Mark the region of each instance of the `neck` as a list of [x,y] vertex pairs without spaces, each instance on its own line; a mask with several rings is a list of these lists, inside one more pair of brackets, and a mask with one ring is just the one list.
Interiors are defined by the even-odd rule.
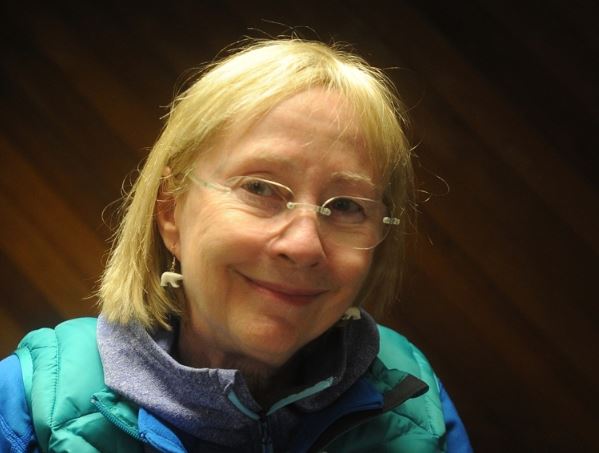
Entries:
[[293,360],[280,367],[276,367],[255,359],[239,354],[224,351],[212,344],[200,334],[194,330],[189,323],[182,319],[175,349],[173,353],[175,357],[181,364],[195,368],[230,369],[239,370],[243,376],[247,386],[254,398],[263,408],[267,408],[278,399],[279,390],[284,388],[293,380],[295,365]]

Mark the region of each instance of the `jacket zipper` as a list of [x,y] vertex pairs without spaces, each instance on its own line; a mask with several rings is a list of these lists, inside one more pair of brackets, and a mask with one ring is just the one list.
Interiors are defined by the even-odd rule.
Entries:
[[267,417],[264,413],[261,413],[259,421],[260,423],[260,429],[262,448],[262,453],[272,453],[273,451],[272,439],[271,437],[270,428]]

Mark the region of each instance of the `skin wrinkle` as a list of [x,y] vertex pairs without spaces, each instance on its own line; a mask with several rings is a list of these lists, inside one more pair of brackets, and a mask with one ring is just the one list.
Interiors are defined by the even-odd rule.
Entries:
[[[399,209],[405,209],[411,189],[412,174],[404,128],[404,120],[396,115],[404,110],[389,79],[358,57],[339,48],[328,48],[319,43],[294,40],[249,43],[237,54],[228,56],[199,72],[197,80],[172,101],[165,127],[152,149],[136,183],[122,202],[124,217],[115,235],[114,244],[98,292],[102,305],[102,312],[113,321],[127,322],[136,318],[149,329],[158,325],[168,328],[168,319],[171,314],[179,314],[182,307],[157,284],[163,270],[170,265],[171,244],[158,240],[157,231],[149,220],[156,212],[156,193],[160,191],[161,175],[167,166],[173,170],[174,177],[166,181],[176,197],[191,188],[185,176],[194,167],[198,157],[239,130],[242,125],[249,129],[287,99],[311,89],[318,89],[328,101],[339,94],[350,108],[348,112],[352,119],[345,121],[334,110],[336,105],[329,101],[324,109],[331,114],[332,122],[346,126],[354,122],[361,133],[363,142],[355,144],[366,151],[365,166],[374,169],[374,178],[384,190],[386,202],[396,200]],[[387,243],[396,242],[399,247],[380,247],[375,254],[373,269],[360,298],[373,310],[379,314],[398,297],[403,253],[402,241],[409,220],[393,230]],[[323,163],[326,149],[313,159],[316,166]],[[352,158],[353,152],[345,152],[345,158]],[[394,174],[390,170],[401,161]],[[289,125],[294,128],[301,118]],[[222,155],[227,156],[226,150],[221,149]],[[315,115],[305,111],[306,117]]]
[[[354,117],[355,113],[349,104],[344,99],[333,111],[334,119],[333,123],[339,131],[332,145],[349,143],[353,146],[359,143],[363,146],[365,142],[359,130],[356,126],[354,121],[343,121],[341,111],[346,110],[346,116],[349,110]],[[335,93],[332,91],[325,91],[324,100],[328,101],[330,96]],[[310,118],[316,113],[316,108],[307,116]],[[308,142],[303,146],[307,147],[313,144],[312,142]],[[322,153],[321,160],[324,160],[326,153]],[[355,174],[359,176],[371,181],[368,177]],[[336,172],[340,174],[344,172]]]
[[[174,244],[183,274],[187,316],[183,320],[178,351],[184,362],[192,366],[220,367],[233,364],[245,374],[265,379],[281,370],[297,351],[331,327],[353,303],[370,267],[373,252],[322,244],[317,237],[316,213],[308,210],[295,210],[278,231],[263,231],[249,225],[248,214],[228,202],[225,194],[195,184],[185,198],[177,200],[171,216],[162,216],[162,232],[165,242]],[[296,189],[297,201],[315,204],[325,195],[351,195],[347,193],[325,193],[333,187],[352,189],[375,176],[367,151],[362,146],[352,112],[339,95],[322,96],[322,90],[312,90],[292,96],[248,128],[242,127],[215,145],[209,154],[202,154],[195,167],[198,178],[221,183],[233,176],[259,174]],[[255,282],[263,282],[311,291],[323,289],[322,293],[291,303],[290,297]],[[251,377],[256,391],[260,385]]]
[[[253,157],[251,163],[252,167],[260,168],[262,166],[266,168],[275,166],[280,168],[281,172],[290,172],[297,171],[297,166],[294,161],[282,156],[274,156],[267,151],[263,150],[258,150],[253,152]],[[336,171],[331,173],[331,181],[333,184],[340,183],[349,183],[359,187],[364,184],[369,192],[379,192],[381,191],[369,176],[357,172],[345,171]],[[252,172],[255,176],[260,176],[260,172]],[[244,172],[242,169],[239,176],[245,176]],[[224,167],[225,163],[218,167],[220,169]],[[274,181],[280,183],[285,185],[282,181]],[[332,196],[344,195],[342,193]],[[369,195],[364,198],[372,197]],[[228,163],[231,162],[229,158]],[[289,188],[293,191],[292,187]]]
[[[329,113],[335,117],[331,122],[337,130],[335,137],[331,143],[331,147],[338,145],[361,148],[365,147],[365,141],[354,121],[344,121],[343,117],[348,115],[355,116],[353,110],[345,100],[334,99],[339,96],[333,91],[319,89],[323,94],[322,101],[327,104],[332,103],[336,105]],[[267,149],[256,149],[253,154],[252,167],[275,165],[280,167],[281,171],[297,171],[297,165],[284,156],[274,155]],[[340,171],[331,174],[332,183],[347,181],[352,182],[364,181],[368,185],[371,192],[377,195],[362,195],[358,193],[357,196],[376,199],[382,191],[368,176],[354,172]],[[239,125],[237,130],[228,130],[239,139],[259,123],[261,118],[252,122],[246,122]],[[228,154],[213,173],[217,173],[229,164],[233,157]],[[314,108],[306,115],[306,119],[311,119],[326,109],[320,108]],[[302,146],[308,148],[314,145],[314,136],[310,140],[306,140]],[[327,153],[323,152],[320,157],[321,162],[325,160]],[[334,193],[329,197],[341,195],[350,195],[347,193]],[[286,129],[296,131],[296,127],[287,125]],[[238,176],[246,175],[242,170]],[[314,123],[318,123],[319,119],[314,119]],[[278,180],[274,182],[287,184]],[[296,94],[301,95],[307,91]]]

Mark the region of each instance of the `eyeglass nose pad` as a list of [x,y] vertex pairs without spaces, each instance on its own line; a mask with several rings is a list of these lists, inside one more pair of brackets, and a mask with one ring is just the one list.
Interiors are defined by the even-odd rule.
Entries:
[[330,216],[332,211],[328,208],[308,203],[287,202],[286,206],[290,211],[297,208],[301,208],[309,210],[320,214],[326,216]]

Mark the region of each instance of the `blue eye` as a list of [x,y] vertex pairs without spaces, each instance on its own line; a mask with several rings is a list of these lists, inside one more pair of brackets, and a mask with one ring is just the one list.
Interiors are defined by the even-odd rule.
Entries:
[[331,200],[325,205],[331,212],[330,216],[332,220],[345,223],[356,223],[364,221],[367,217],[365,208],[359,201],[359,200],[347,197],[339,197]]
[[347,198],[336,198],[331,202],[327,205],[332,211],[337,212],[350,213],[354,213],[362,211],[362,207],[358,203],[351,199]]
[[275,195],[275,188],[270,184],[262,180],[256,179],[252,179],[244,182],[241,186],[241,188],[255,195],[261,196],[268,197]]
[[270,217],[282,211],[285,207],[286,200],[292,197],[290,191],[283,185],[256,177],[249,176],[245,177],[238,177],[233,179],[232,192],[245,208],[251,209],[253,214],[263,217]]

